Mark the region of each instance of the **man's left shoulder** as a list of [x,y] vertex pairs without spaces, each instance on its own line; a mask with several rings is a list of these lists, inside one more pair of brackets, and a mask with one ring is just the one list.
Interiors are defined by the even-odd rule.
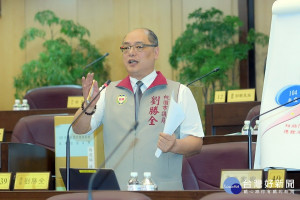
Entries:
[[187,86],[183,85],[185,84],[182,84],[179,82],[167,79],[167,84],[169,87],[173,87],[177,88],[181,90],[186,90],[187,88]]
[[168,84],[170,84],[181,85],[181,83],[179,82],[168,79],[166,79]]

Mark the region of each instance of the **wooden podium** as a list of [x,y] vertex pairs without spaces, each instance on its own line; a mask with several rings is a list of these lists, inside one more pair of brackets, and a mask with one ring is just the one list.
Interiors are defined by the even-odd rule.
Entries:
[[54,164],[55,156],[54,152],[40,146],[31,144],[13,143],[8,143],[0,143],[1,151],[1,172],[32,172],[45,171],[49,171],[54,175]]

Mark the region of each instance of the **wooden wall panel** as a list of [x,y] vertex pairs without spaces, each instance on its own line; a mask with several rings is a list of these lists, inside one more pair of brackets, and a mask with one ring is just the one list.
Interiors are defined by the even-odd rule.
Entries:
[[161,71],[168,79],[172,78],[172,71],[170,66],[168,62],[168,57],[171,50],[172,45],[171,34],[171,0],[167,1],[155,0],[151,1],[147,0],[129,0],[129,30],[142,27],[149,28],[157,34],[159,42],[160,49],[160,53],[159,58],[156,63],[156,70]]
[[7,110],[12,109],[14,102],[14,96],[13,77],[21,71],[20,67],[24,62],[25,57],[25,53],[19,49],[19,40],[18,40],[21,36],[25,26],[24,21],[25,14],[24,11],[24,0],[20,0],[16,2],[9,0],[1,0],[2,8],[0,20],[0,87],[0,110]]
[[[160,56],[157,62],[156,68],[164,73],[167,78],[175,80],[177,72],[171,69],[168,60],[172,46],[177,37],[183,32],[188,21],[187,17],[189,13],[199,7],[206,9],[213,6],[222,10],[226,14],[232,14],[237,15],[237,0],[173,0],[70,0],[20,0],[16,1],[2,0],[2,15],[0,19],[0,56],[1,60],[0,65],[0,84],[7,86],[0,90],[0,96],[6,98],[0,98],[0,110],[10,110],[14,100],[14,95],[13,78],[20,72],[21,67],[24,63],[37,58],[41,48],[41,42],[35,41],[29,44],[25,51],[20,51],[18,44],[25,27],[38,27],[38,23],[33,20],[35,13],[45,9],[49,9],[53,11],[61,18],[72,19],[87,27],[91,33],[90,40],[99,48],[102,53],[107,52],[111,54],[107,58],[105,64],[110,67],[111,80],[118,80],[123,78],[127,74],[123,66],[121,53],[119,47],[125,34],[132,29],[140,27],[146,27],[151,29],[158,34],[160,45]],[[265,18],[270,9],[271,4],[271,0],[260,1],[255,14],[261,18]],[[261,20],[259,27],[266,27],[270,21]]]
[[119,48],[124,36],[128,30],[128,0],[119,1],[121,0],[114,0],[110,1],[104,0],[94,0],[90,1],[80,0],[78,6],[78,22],[83,25],[89,29],[91,33],[91,37],[90,39],[103,54],[107,52],[110,54],[106,59],[105,65],[110,66],[110,78],[112,81],[119,80],[123,78],[127,75],[125,68],[123,67],[122,56],[121,52]]
[[[182,18],[183,12],[183,1],[181,0],[172,0],[171,3],[171,35],[172,45],[176,45],[175,44],[176,39],[180,36],[183,31],[185,27],[185,26],[183,23],[183,16]],[[172,78],[173,80],[177,80],[178,78],[179,70],[172,70]],[[171,53],[171,52],[172,51],[168,52]]]
[[[270,34],[271,21],[272,17],[272,6],[275,1],[276,0],[266,0],[262,1],[258,0],[255,0],[255,28],[256,30],[265,34],[268,35]],[[266,58],[267,56],[268,46],[264,47],[258,46],[257,45],[255,49],[256,69],[256,92],[258,101],[261,101],[263,85],[264,77],[264,70]]]

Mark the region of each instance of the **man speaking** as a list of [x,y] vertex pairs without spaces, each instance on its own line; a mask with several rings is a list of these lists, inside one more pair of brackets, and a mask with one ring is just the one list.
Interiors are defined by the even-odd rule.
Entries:
[[[196,102],[189,88],[179,83],[166,79],[161,72],[155,70],[155,62],[158,58],[159,54],[159,48],[157,36],[149,29],[142,28],[131,31],[125,36],[120,48],[122,52],[124,65],[128,73],[127,77],[120,81],[113,82],[106,88],[101,93],[72,127],[74,132],[78,134],[88,134],[94,131],[98,127],[103,123],[104,151],[106,158],[137,120],[139,124],[135,131],[129,136],[105,165],[106,168],[110,168],[115,170],[121,189],[125,191],[131,171],[135,171],[142,175],[144,171],[151,172],[152,178],[157,185],[159,190],[183,190],[181,174],[183,155],[200,152],[203,142],[202,138],[204,134]],[[172,135],[163,133],[165,122],[167,115],[172,93],[176,102],[181,106],[185,115],[184,120]],[[80,109],[76,113],[74,117],[75,119],[86,106],[90,89],[93,88],[92,98],[96,96],[99,91],[98,83],[92,79],[94,75],[89,73],[87,76],[82,78],[82,82],[83,94],[85,101]],[[155,152],[158,147],[164,152],[157,159]]]

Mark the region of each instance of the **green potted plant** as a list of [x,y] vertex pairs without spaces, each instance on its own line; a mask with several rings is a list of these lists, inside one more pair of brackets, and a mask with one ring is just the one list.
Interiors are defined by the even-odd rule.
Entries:
[[[43,40],[43,46],[44,50],[39,54],[39,58],[37,60],[33,60],[23,65],[21,74],[14,78],[14,86],[16,90],[15,97],[18,98],[22,98],[29,89],[45,86],[54,85],[77,84],[81,84],[81,76],[85,73],[84,68],[87,64],[98,58],[102,55],[93,44],[92,44],[85,38],[90,36],[89,30],[77,23],[71,20],[60,19],[50,9],[36,13],[34,18],[37,22],[47,28],[48,31],[32,27],[25,30],[19,44],[20,48],[24,49],[28,42],[32,41],[38,38]],[[90,70],[95,73],[95,78],[99,83],[106,82],[108,75],[108,69],[103,64],[103,60],[92,65]]]
[[[188,18],[192,20],[192,23],[186,25],[186,29],[176,41],[169,58],[169,62],[174,69],[179,69],[179,78],[180,82],[187,83],[209,72],[218,67],[220,68],[220,72],[216,73],[201,80],[203,84],[202,90],[205,102],[205,104],[212,102],[209,93],[214,95],[214,91],[218,89],[239,88],[238,84],[234,79],[238,61],[247,58],[249,50],[253,49],[255,43],[263,46],[268,43],[268,36],[256,32],[252,29],[248,32],[247,39],[247,43],[242,43],[238,42],[238,37],[240,33],[239,28],[243,25],[241,20],[236,16],[224,16],[222,11],[214,8],[204,11],[200,8],[189,14]],[[229,82],[229,76],[232,76]]]

